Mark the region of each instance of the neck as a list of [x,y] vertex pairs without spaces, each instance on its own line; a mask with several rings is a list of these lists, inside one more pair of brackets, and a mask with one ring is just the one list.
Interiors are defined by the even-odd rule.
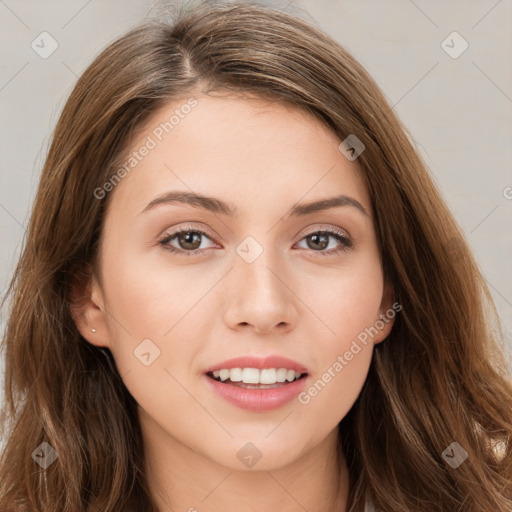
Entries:
[[196,512],[238,512],[242,511],[265,512],[272,510],[283,512],[345,512],[348,493],[348,470],[344,460],[338,461],[337,454],[338,429],[331,431],[321,443],[288,465],[269,470],[240,470],[222,465],[180,443],[146,417],[141,424],[144,441],[146,473],[150,492],[160,512],[175,512],[179,511]]

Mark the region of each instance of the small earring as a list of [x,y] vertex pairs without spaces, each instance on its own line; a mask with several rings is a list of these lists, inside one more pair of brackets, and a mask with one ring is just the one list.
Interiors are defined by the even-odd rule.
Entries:
[[94,333],[96,332],[96,329],[94,328],[90,330]]

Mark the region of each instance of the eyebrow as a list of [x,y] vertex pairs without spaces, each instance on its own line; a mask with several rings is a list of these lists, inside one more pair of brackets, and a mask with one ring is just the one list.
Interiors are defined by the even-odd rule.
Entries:
[[[235,217],[238,215],[236,207],[216,198],[203,195],[191,192],[181,191],[170,191],[159,196],[154,199],[140,212],[143,213],[161,204],[174,204],[178,203],[185,204],[198,208],[201,208],[214,213]],[[312,202],[294,205],[286,217],[287,218],[303,216],[337,207],[346,206],[354,207],[364,215],[369,216],[369,214],[362,204],[352,197],[345,195],[336,196]]]

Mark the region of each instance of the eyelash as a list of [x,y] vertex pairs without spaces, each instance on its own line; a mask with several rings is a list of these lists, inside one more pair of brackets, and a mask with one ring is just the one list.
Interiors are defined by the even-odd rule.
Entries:
[[[190,256],[199,256],[207,251],[204,249],[198,249],[191,251],[179,250],[167,244],[178,235],[182,233],[194,233],[206,236],[211,239],[206,232],[192,227],[182,227],[171,233],[166,234],[163,238],[158,241],[159,245],[165,250],[176,254]],[[319,251],[311,251],[316,255],[313,257],[324,257],[337,255],[341,253],[346,252],[352,248],[353,244],[349,237],[348,237],[342,232],[333,228],[321,229],[323,230],[314,231],[304,236],[301,241],[308,236],[315,234],[327,234],[335,238],[342,243],[341,247],[326,252],[325,250]]]

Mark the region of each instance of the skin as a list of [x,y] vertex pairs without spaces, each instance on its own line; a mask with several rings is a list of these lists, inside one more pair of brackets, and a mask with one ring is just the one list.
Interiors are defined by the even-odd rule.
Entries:
[[[354,403],[366,379],[374,345],[384,340],[392,328],[391,319],[307,405],[295,400],[276,410],[254,413],[229,404],[209,389],[203,374],[207,367],[236,356],[278,354],[295,360],[309,368],[308,387],[323,375],[364,329],[373,325],[393,305],[392,290],[385,284],[373,221],[370,198],[357,161],[350,161],[337,149],[341,140],[310,114],[285,104],[224,94],[204,95],[199,92],[159,109],[132,140],[130,151],[138,150],[148,135],[192,95],[199,104],[114,188],[102,232],[98,270],[91,278],[77,327],[91,344],[110,348],[126,387],[138,402],[150,489],[161,511],[307,511],[345,510],[348,490],[348,475],[344,460],[336,460],[337,425]],[[183,204],[163,204],[140,213],[155,197],[170,190],[194,192],[218,198],[237,208],[238,216],[233,218]],[[368,217],[352,206],[342,206],[296,218],[285,218],[293,205],[327,198],[339,193],[351,196],[365,207]],[[181,226],[206,232],[194,245],[175,236],[167,245],[190,252],[200,244],[203,254],[189,256],[167,252],[157,241]],[[331,251],[344,245],[331,235],[317,243],[308,236],[335,227],[351,238],[353,247],[336,255]],[[133,353],[144,339],[151,339],[161,354],[147,367]],[[250,235],[264,251],[250,264],[235,250]],[[250,441],[263,455],[250,469],[239,460],[236,453]]]

